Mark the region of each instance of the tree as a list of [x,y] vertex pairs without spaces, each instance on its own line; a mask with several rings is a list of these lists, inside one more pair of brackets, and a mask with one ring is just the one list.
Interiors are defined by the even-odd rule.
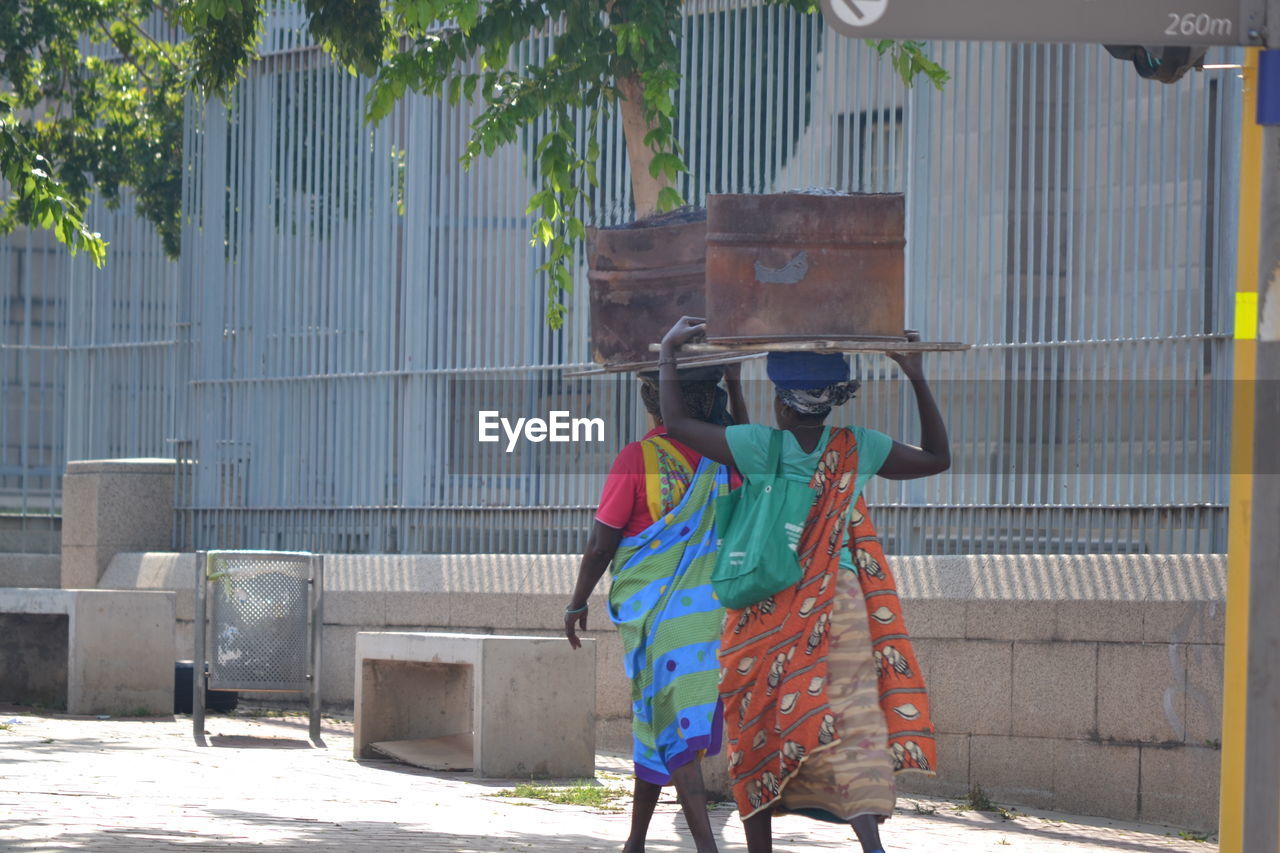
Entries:
[[[368,117],[375,122],[386,116],[407,91],[446,97],[454,104],[464,98],[484,104],[462,158],[464,166],[512,142],[545,115],[550,124],[535,148],[536,189],[527,210],[536,215],[532,242],[546,247],[547,317],[552,327],[560,327],[565,310],[559,296],[572,288],[572,249],[586,229],[575,211],[588,200],[587,186],[596,184],[595,168],[600,156],[598,132],[603,114],[616,105],[622,117],[637,219],[684,204],[672,181],[687,169],[675,138],[675,93],[680,81],[678,36],[684,7],[680,0],[489,0],[389,0],[375,26],[362,26],[356,17],[326,31],[326,43],[337,60],[376,78],[368,103]],[[923,43],[886,41],[871,44],[890,60],[908,87],[921,72],[940,88],[948,78],[947,72],[927,57]],[[508,62],[514,45],[540,34],[551,34],[555,43],[546,62],[515,68]],[[809,14],[817,13],[816,0],[767,0]],[[579,143],[578,115],[585,116],[585,146]],[[331,0],[308,0],[308,8]],[[360,0],[372,8],[378,0]]]
[[84,222],[81,205],[67,197],[68,192],[61,183],[50,176],[48,162],[37,150],[29,128],[16,120],[11,99],[0,96],[0,176],[13,188],[11,196],[0,210],[0,234],[11,233],[21,221],[49,229],[75,254],[83,248],[99,267],[104,263],[107,244],[97,232],[90,232]]
[[[532,242],[546,248],[548,322],[559,328],[565,311],[560,295],[572,287],[572,250],[586,231],[578,211],[587,202],[601,153],[597,135],[603,118],[616,106],[623,124],[637,219],[684,204],[672,182],[686,169],[677,140],[675,92],[680,83],[678,36],[684,7],[680,0],[303,0],[312,36],[346,68],[374,78],[366,116],[377,122],[409,91],[482,104],[462,159],[465,166],[528,133],[545,117],[548,125],[535,146]],[[22,224],[49,227],[73,250],[87,249],[100,264],[106,247],[81,218],[92,188],[117,205],[122,187],[133,188],[139,213],[155,225],[169,254],[177,255],[180,240],[182,111],[185,95],[225,95],[254,55],[266,0],[0,0],[0,76],[11,90],[0,97],[0,167],[14,193],[0,208],[0,232]],[[928,58],[920,42],[874,42],[909,86],[921,72],[940,87],[948,74]],[[514,67],[511,60],[515,46],[540,35],[554,40],[546,61]],[[180,38],[168,42],[147,31],[154,20],[176,28]],[[817,11],[816,0],[767,0],[811,15]],[[111,53],[104,59],[79,49],[85,39]]]
[[[189,91],[202,96],[227,93],[254,51],[262,15],[260,0],[23,0],[0,0],[0,171],[10,188],[0,207],[0,234],[22,225],[47,228],[74,253],[85,249],[99,266],[106,257],[106,243],[83,222],[90,193],[97,192],[111,207],[119,204],[123,187],[132,189],[138,213],[156,228],[167,254],[177,256],[180,246],[183,104]],[[178,29],[180,39],[160,39],[148,29],[157,23]]]

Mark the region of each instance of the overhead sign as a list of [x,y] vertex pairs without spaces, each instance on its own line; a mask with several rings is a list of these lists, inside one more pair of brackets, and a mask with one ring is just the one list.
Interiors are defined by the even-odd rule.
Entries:
[[1260,44],[1266,0],[820,0],[826,22],[842,34],[853,38],[1033,42],[1077,42],[1147,45],[1235,45]]
[[850,26],[860,28],[873,24],[882,17],[888,5],[888,0],[844,0],[833,4],[833,13],[848,21]]

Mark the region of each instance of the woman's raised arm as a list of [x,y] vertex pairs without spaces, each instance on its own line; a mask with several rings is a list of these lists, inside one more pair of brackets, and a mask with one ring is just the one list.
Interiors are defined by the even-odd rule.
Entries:
[[[890,357],[897,362],[912,385],[916,397],[921,425],[921,445],[917,447],[895,441],[889,454],[878,473],[882,477],[895,480],[917,479],[941,473],[950,467],[951,459],[948,435],[944,421],[923,372],[921,352],[907,353],[889,353]],[[908,330],[907,339],[912,342],[921,340],[917,332]]]
[[663,422],[666,427],[668,435],[702,455],[722,464],[733,465],[734,461],[726,437],[726,428],[690,416],[684,408],[676,362],[675,353],[680,346],[705,331],[705,319],[684,316],[680,319],[663,338],[659,358],[659,399]]

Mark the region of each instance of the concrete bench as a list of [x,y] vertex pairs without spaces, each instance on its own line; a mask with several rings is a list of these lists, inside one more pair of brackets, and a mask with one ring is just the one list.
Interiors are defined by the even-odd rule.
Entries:
[[453,770],[472,769],[477,776],[492,778],[589,778],[595,775],[595,644],[586,638],[581,649],[573,650],[563,638],[416,632],[360,632],[356,637],[355,686],[355,758],[388,755],[428,769]]
[[63,707],[71,714],[169,714],[173,713],[175,596],[170,592],[152,592],[0,588],[0,701]]

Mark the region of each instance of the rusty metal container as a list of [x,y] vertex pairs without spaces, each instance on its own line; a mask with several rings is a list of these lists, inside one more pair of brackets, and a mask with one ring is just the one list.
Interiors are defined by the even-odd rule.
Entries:
[[649,365],[656,359],[648,344],[659,340],[682,315],[704,316],[706,210],[698,209],[680,211],[620,227],[587,230],[587,252],[590,288],[590,332],[593,360],[604,365]]
[[824,339],[902,339],[904,326],[904,291],[905,203],[901,194],[853,194],[787,193],[767,195],[712,195],[708,204],[706,300],[709,342],[725,344]]

